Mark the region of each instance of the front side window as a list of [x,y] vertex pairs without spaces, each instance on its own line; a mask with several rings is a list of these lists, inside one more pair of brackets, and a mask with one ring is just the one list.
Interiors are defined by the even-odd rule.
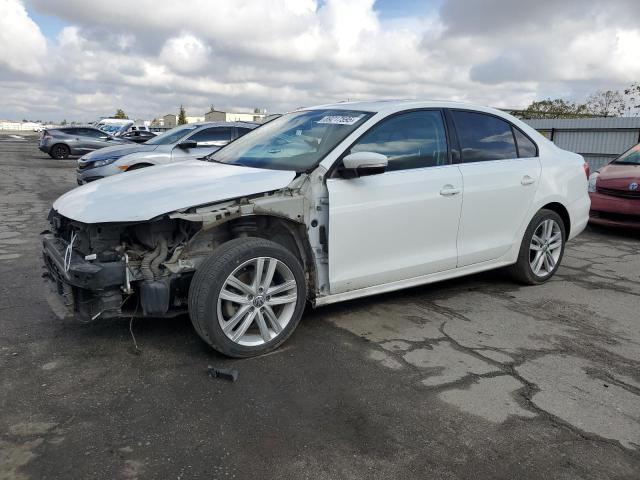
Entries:
[[252,130],[252,129],[240,127],[238,127],[237,130],[237,134],[238,138],[245,135],[246,134]]
[[394,116],[375,125],[351,147],[350,153],[365,152],[373,152],[385,155],[388,160],[387,171],[421,168],[443,165],[448,162],[446,135],[443,119],[440,111],[415,111]]
[[229,142],[231,139],[232,129],[228,127],[215,127],[213,128],[207,128],[199,131],[192,135],[188,140],[197,142],[199,146],[200,145],[209,145],[220,142]]
[[188,125],[181,125],[173,128],[153,138],[146,142],[147,144],[158,145],[168,145],[176,143],[187,135],[199,127],[195,126],[186,124]]
[[301,172],[308,171],[317,166],[323,158],[351,133],[371,117],[372,113],[368,112],[335,109],[318,109],[294,112],[283,115],[246,134],[209,156],[210,160],[222,163],[255,167],[260,168]]
[[465,163],[518,158],[513,132],[509,123],[494,116],[478,112],[452,111],[461,149],[462,162]]

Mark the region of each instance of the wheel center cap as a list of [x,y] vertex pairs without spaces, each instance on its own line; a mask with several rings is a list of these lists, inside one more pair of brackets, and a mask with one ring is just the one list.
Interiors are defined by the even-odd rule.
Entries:
[[265,300],[263,296],[256,296],[252,301],[252,305],[256,308],[259,308],[265,305]]

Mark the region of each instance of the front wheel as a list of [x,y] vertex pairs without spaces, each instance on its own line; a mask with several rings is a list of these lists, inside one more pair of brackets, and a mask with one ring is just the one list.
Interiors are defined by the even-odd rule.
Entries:
[[276,348],[288,338],[299,323],[306,301],[306,285],[304,271],[299,260],[289,251],[277,243],[258,238],[242,238],[232,240],[223,245],[201,264],[194,275],[189,292],[189,313],[195,329],[202,338],[217,351],[232,357],[250,357],[263,354]]
[[544,283],[552,277],[559,267],[564,251],[566,239],[566,232],[564,222],[556,212],[550,210],[542,209],[534,217],[525,232],[521,245],[517,263],[511,267],[511,273],[519,281],[526,284],[533,285]]

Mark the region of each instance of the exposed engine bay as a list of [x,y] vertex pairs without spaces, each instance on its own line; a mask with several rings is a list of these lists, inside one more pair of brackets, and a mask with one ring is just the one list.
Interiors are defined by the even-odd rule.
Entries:
[[282,245],[298,256],[308,273],[309,294],[311,299],[327,291],[327,233],[328,207],[321,183],[314,184],[308,175],[301,175],[286,189],[246,198],[173,212],[145,222],[87,224],[68,219],[52,209],[49,216],[53,231],[44,233],[43,246],[46,273],[63,299],[68,312],[83,321],[122,316],[173,316],[187,311],[189,287],[193,275],[199,264],[215,252],[216,248],[230,239],[242,237],[263,237]]

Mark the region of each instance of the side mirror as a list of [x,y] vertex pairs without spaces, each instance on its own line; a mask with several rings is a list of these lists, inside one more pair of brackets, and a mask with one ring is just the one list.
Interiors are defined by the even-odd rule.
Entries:
[[385,155],[373,152],[362,151],[350,154],[343,158],[343,163],[344,169],[349,170],[355,173],[355,176],[362,176],[378,174],[385,172],[389,161]]
[[177,147],[182,149],[185,150],[193,148],[196,148],[198,145],[198,143],[194,141],[187,140],[178,144]]

